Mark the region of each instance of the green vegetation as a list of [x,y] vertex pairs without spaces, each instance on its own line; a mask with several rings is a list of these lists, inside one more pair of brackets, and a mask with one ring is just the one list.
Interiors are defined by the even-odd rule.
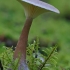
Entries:
[[[58,44],[59,49],[58,54],[57,56],[58,60],[53,61],[55,62],[56,61],[57,63],[58,68],[57,66],[57,68],[49,69],[43,69],[46,70],[62,70],[67,69],[65,70],[70,70],[70,21],[69,17],[68,19],[65,17],[70,16],[70,1],[64,0],[60,1],[62,0],[52,0],[54,1],[50,0],[47,2],[49,2],[59,9],[61,13],[62,14],[56,14],[52,13],[44,14],[36,18],[33,23],[30,31],[29,38],[29,44],[30,42],[34,37],[38,37],[45,41],[45,42],[50,45],[47,47],[52,47],[51,43],[55,43]],[[25,19],[24,11],[22,6],[15,0],[0,0],[0,35],[2,35],[12,38],[10,39],[18,40],[20,34],[22,29],[22,25],[24,25]],[[4,43],[0,43],[0,53],[1,55],[3,51],[4,53],[4,50],[2,46],[4,45]],[[12,57],[11,55],[10,57]],[[54,62],[53,64],[55,64]]]
[[[40,54],[38,49],[41,47],[38,46],[38,42],[34,41],[34,43],[28,46],[27,49],[27,63],[30,70],[49,70],[53,69],[51,70],[57,69],[58,70],[57,67],[58,67],[57,64],[57,56],[56,58],[57,54],[56,49],[58,47],[55,46],[54,48],[50,47],[51,48],[47,48],[44,50],[45,49],[41,50],[46,53],[45,54],[48,56],[44,56],[43,54]],[[18,70],[19,61],[20,57],[19,58],[19,59],[14,60],[16,61],[12,61],[13,59],[13,52],[12,48],[9,48],[3,47],[4,52],[0,55],[0,57],[4,70],[12,69],[13,70]]]

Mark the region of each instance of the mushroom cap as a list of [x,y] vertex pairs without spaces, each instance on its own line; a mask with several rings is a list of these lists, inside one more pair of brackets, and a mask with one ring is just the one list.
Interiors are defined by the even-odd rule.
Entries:
[[39,0],[17,0],[23,5],[26,16],[26,17],[30,17],[34,18],[39,15],[45,12],[47,12],[51,11],[56,13],[60,13],[58,9],[57,9],[53,6],[49,4]]

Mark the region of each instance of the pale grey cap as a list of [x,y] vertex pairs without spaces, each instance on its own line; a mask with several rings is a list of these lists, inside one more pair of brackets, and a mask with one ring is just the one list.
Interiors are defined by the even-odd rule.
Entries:
[[30,17],[34,18],[43,13],[51,11],[56,13],[60,13],[58,9],[51,5],[45,2],[38,0],[18,0],[23,6],[25,13],[26,17]]
[[51,5],[42,1],[38,0],[21,0],[23,1],[36,6],[40,7],[44,9],[58,13],[60,13],[58,9]]

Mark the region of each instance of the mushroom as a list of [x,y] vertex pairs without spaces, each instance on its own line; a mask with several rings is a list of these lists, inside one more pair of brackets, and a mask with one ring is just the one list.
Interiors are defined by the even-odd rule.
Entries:
[[[18,70],[21,70],[22,67],[24,67],[24,70],[29,70],[26,63],[26,50],[28,38],[29,31],[33,20],[34,18],[43,13],[51,11],[53,12],[60,13],[58,9],[57,9],[53,6],[49,4],[39,0],[18,0],[23,6],[24,11],[25,13],[26,19],[25,24],[22,30],[22,32],[18,41],[16,48],[14,52],[14,59],[18,58],[19,57],[19,53],[20,53],[20,57],[19,68]],[[23,69],[22,68],[22,70],[23,70]]]

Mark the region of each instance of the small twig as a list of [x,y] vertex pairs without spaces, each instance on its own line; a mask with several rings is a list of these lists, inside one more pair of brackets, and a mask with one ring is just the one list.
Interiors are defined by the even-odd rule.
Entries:
[[47,58],[41,66],[38,67],[41,67],[37,70],[42,70],[46,63],[52,55],[56,48],[57,47],[54,47],[50,54],[49,54]]

